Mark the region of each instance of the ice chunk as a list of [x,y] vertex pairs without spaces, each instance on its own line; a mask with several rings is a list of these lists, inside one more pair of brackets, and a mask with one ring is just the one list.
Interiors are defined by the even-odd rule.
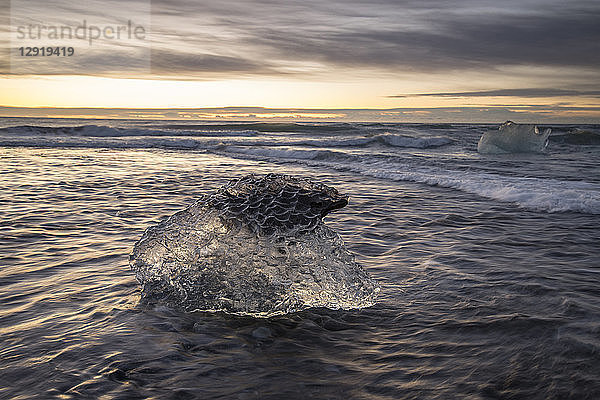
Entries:
[[264,317],[298,311],[312,307],[326,307],[332,309],[348,309],[372,306],[379,291],[378,285],[355,260],[338,234],[323,223],[322,218],[329,212],[347,205],[347,197],[341,195],[333,188],[304,179],[281,175],[271,174],[263,177],[251,175],[233,181],[155,226],[148,229],[136,244],[130,257],[130,264],[143,288],[143,296],[146,300],[160,302],[188,311],[220,311]]
[[500,126],[498,130],[485,132],[481,137],[478,143],[478,152],[484,154],[520,153],[521,152],[540,152],[544,150],[547,145],[549,136],[551,132],[549,128],[542,132],[535,125],[517,124],[511,121],[507,121]]

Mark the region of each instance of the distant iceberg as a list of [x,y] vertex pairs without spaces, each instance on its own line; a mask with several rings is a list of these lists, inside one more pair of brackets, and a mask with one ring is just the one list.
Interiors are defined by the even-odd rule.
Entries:
[[540,152],[544,150],[547,145],[551,129],[549,128],[541,132],[536,125],[522,124],[517,124],[511,121],[508,121],[499,126],[499,130],[489,131],[483,134],[479,140],[477,149],[479,153],[486,154],[521,153],[532,152]]

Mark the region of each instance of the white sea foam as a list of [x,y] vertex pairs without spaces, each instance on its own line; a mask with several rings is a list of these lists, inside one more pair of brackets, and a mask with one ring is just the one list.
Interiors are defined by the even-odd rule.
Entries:
[[411,136],[396,134],[386,133],[369,137],[346,139],[336,139],[316,141],[311,141],[311,144],[317,145],[320,147],[333,147],[356,146],[364,146],[369,144],[378,143],[386,146],[406,148],[418,148],[423,149],[443,146],[453,143],[451,139],[444,137],[435,136],[433,137]]
[[350,154],[343,147],[363,147],[377,144],[388,146],[427,148],[453,143],[450,138],[431,136],[408,136],[398,133],[385,133],[369,136],[315,136],[303,138],[265,135],[251,138],[255,131],[213,131],[206,135],[197,129],[191,136],[186,136],[184,131],[170,131],[146,129],[118,128],[90,125],[76,127],[42,127],[24,126],[0,129],[0,146],[104,148],[161,148],[185,150],[208,150],[246,158],[268,159],[274,161],[284,160],[348,171],[379,178],[401,181],[409,181],[456,189],[499,201],[514,203],[526,209],[550,212],[578,212],[600,214],[600,184],[569,180],[532,178],[504,175],[500,172],[495,173],[446,169],[407,162],[399,163],[397,159],[382,159],[377,149],[370,155],[359,156]]
[[388,133],[374,136],[353,138],[346,137],[340,138],[335,137],[315,138],[296,140],[283,140],[280,138],[273,138],[269,140],[263,140],[239,142],[227,142],[223,144],[241,146],[300,146],[326,148],[329,147],[364,147],[373,144],[379,144],[392,147],[417,148],[421,149],[438,147],[454,143],[451,139],[443,137],[413,137]]
[[56,138],[40,137],[20,137],[0,138],[0,147],[33,147],[56,148],[102,148],[127,149],[174,148],[184,150],[192,150],[208,148],[207,142],[193,138],[146,137],[142,138],[132,137],[118,137],[120,138],[109,137],[101,139],[90,137],[77,138],[61,136]]
[[433,167],[416,167],[408,165],[396,165],[392,166],[387,163],[376,163],[372,165],[348,166],[350,170],[370,176],[400,181],[409,181],[456,189],[498,201],[515,203],[524,208],[535,211],[556,212],[576,212],[600,214],[600,185],[586,182],[566,181],[559,180],[509,176],[479,172],[446,170]]
[[53,136],[76,137],[95,137],[99,138],[106,137],[167,137],[171,136],[178,137],[182,136],[199,137],[249,137],[256,136],[258,132],[251,130],[233,130],[229,129],[211,130],[195,130],[173,129],[169,130],[159,129],[127,128],[118,128],[107,126],[90,125],[53,127],[43,126],[31,126],[25,125],[13,127],[0,128],[0,135],[5,137],[8,136]]
[[310,160],[325,159],[330,159],[335,157],[335,155],[343,156],[343,153],[338,153],[326,150],[307,150],[295,149],[273,148],[250,147],[232,146],[223,146],[221,149],[229,153],[243,154],[251,156],[280,159]]
[[418,148],[428,148],[444,146],[452,143],[451,139],[444,137],[417,137],[392,134],[377,135],[375,139],[382,143],[395,147]]
[[79,147],[104,148],[134,148],[171,147],[195,149],[199,147],[209,148],[219,143],[232,146],[298,146],[323,148],[332,147],[363,147],[375,144],[393,147],[416,148],[430,148],[442,146],[452,143],[452,139],[441,137],[414,136],[388,133],[368,136],[342,136],[308,137],[301,138],[278,135],[273,136],[269,133],[260,134],[256,131],[243,129],[218,129],[202,130],[134,128],[119,128],[107,126],[90,125],[53,127],[49,126],[23,126],[0,128],[0,145],[9,146]]
[[361,138],[352,138],[340,139],[334,138],[316,139],[312,139],[296,141],[282,144],[289,145],[307,146],[320,147],[346,147],[365,146],[369,144],[374,143],[374,138],[368,137],[363,137]]
[[[339,162],[343,155],[330,152],[324,154],[318,151],[262,149],[226,148],[227,152],[241,153],[252,158],[289,159],[306,164],[353,172],[368,176],[396,181],[408,181],[455,189],[503,202],[511,202],[529,210],[549,212],[576,212],[600,214],[600,185],[586,182],[509,176],[497,174],[471,171],[449,170],[436,167],[401,164],[389,161],[369,160]],[[331,157],[337,157],[338,161],[331,161]]]

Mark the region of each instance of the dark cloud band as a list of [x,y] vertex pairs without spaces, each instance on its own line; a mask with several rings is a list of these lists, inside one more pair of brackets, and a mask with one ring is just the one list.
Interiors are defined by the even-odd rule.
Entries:
[[392,95],[387,97],[394,98],[425,97],[448,97],[457,98],[480,97],[510,97],[533,98],[562,97],[591,97],[600,98],[600,90],[588,91],[573,90],[549,88],[524,88],[520,89],[505,89],[481,91],[451,92],[427,93],[408,94]]
[[[293,0],[224,0],[220,1],[154,0],[152,4],[152,35],[153,69],[161,74],[188,75],[198,73],[288,74],[291,70],[303,74],[315,71],[301,68],[307,62],[320,66],[324,72],[334,68],[375,68],[390,72],[414,71],[435,72],[470,69],[493,71],[501,66],[577,67],[597,70],[600,60],[600,3],[583,0],[564,2],[548,0],[507,1],[500,3],[489,0],[470,2],[461,1],[333,0],[326,2],[311,0],[300,2]],[[75,13],[101,14],[104,10],[86,10],[61,2],[63,8],[55,7],[47,12],[54,18]],[[90,71],[102,70],[102,65],[90,66]],[[126,5],[135,9],[136,1],[129,1]]]

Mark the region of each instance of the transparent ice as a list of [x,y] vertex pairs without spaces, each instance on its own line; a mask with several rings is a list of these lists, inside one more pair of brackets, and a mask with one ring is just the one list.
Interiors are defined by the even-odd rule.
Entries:
[[130,258],[130,264],[143,288],[143,298],[189,311],[219,311],[265,317],[293,312],[313,307],[326,307],[332,309],[349,309],[373,306],[380,287],[355,260],[338,234],[323,223],[322,219],[328,212],[347,205],[347,197],[341,195],[333,188],[304,179],[272,174],[261,177],[251,175],[233,181],[155,226],[148,229],[135,246]]
[[551,129],[540,131],[537,126],[525,124],[517,124],[511,121],[508,121],[499,126],[499,130],[489,131],[483,134],[478,143],[478,152],[485,154],[519,153],[524,152],[540,152],[544,150],[547,145]]

